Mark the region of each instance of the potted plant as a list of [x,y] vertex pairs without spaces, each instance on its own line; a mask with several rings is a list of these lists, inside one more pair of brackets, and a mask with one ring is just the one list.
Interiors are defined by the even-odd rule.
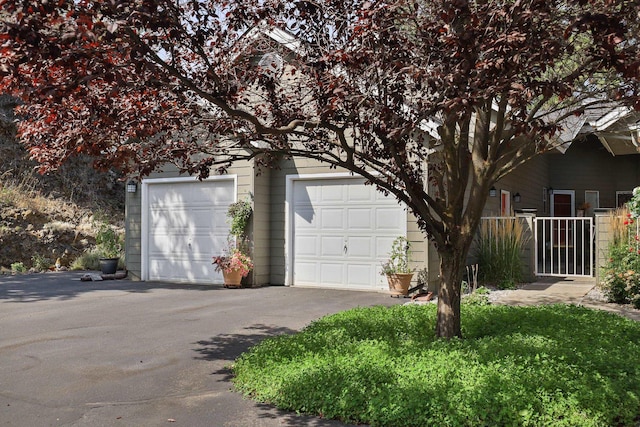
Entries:
[[117,270],[119,261],[122,254],[122,248],[123,248],[121,236],[117,233],[111,225],[105,222],[101,222],[98,226],[98,230],[96,234],[96,248],[100,257],[99,261],[102,274],[115,274]]
[[388,260],[382,264],[381,274],[386,276],[388,283],[391,296],[404,296],[408,295],[408,291],[413,275],[413,271],[409,268],[410,254],[410,242],[403,236],[399,236],[393,241],[391,250]]
[[240,249],[233,246],[230,240],[229,247],[224,255],[218,256],[214,256],[212,262],[215,266],[215,272],[222,272],[224,280],[224,287],[230,288],[232,287],[237,288],[241,287],[241,282],[242,278],[247,276],[254,266],[251,258]]

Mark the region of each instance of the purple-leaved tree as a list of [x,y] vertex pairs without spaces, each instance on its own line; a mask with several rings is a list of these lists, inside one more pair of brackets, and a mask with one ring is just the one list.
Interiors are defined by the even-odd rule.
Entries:
[[281,155],[307,157],[360,174],[382,191],[392,194],[412,211],[425,235],[434,242],[441,260],[436,334],[440,337],[460,337],[460,307],[462,268],[491,185],[520,165],[554,146],[554,136],[567,118],[611,102],[639,109],[640,57],[638,47],[640,14],[636,1],[610,0],[555,1],[528,0],[334,1],[95,0],[0,0],[0,91],[21,98],[19,134],[44,171],[58,167],[71,156],[81,153],[96,157],[96,167],[119,166],[125,173],[145,176],[169,161],[186,173],[207,176],[213,168],[223,171],[233,162],[251,159],[266,167]]

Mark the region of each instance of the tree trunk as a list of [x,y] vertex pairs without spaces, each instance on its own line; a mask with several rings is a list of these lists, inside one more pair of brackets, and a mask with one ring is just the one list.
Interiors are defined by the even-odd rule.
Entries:
[[461,337],[461,319],[460,312],[461,290],[461,284],[466,255],[466,251],[456,249],[449,251],[440,253],[441,260],[440,265],[440,281],[438,295],[437,322],[436,327],[436,337],[445,338]]

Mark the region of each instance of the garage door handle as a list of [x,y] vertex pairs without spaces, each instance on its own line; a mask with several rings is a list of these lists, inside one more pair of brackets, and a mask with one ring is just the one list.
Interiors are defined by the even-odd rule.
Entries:
[[347,252],[347,245],[345,244],[343,248],[345,255]]

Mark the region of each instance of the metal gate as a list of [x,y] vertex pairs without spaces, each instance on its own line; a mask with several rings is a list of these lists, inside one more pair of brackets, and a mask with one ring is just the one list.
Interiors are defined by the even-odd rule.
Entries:
[[569,276],[594,277],[594,253],[595,233],[593,219],[589,217],[535,217],[535,275],[540,276]]

